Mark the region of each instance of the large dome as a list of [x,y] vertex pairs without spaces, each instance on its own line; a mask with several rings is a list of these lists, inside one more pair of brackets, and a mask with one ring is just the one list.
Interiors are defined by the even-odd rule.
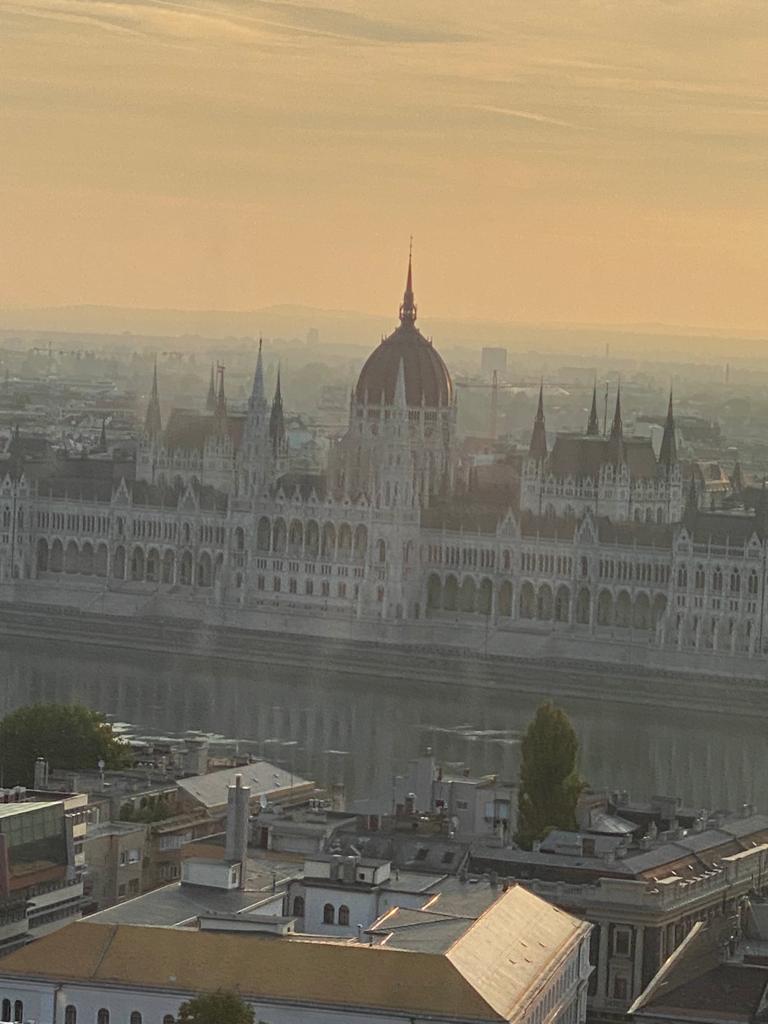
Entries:
[[361,403],[367,401],[370,405],[393,404],[401,362],[403,366],[407,406],[412,407],[426,406],[433,408],[450,404],[453,398],[453,386],[448,369],[437,351],[415,326],[416,312],[413,293],[411,264],[409,259],[407,283],[403,303],[400,309],[400,326],[375,349],[365,363],[359,377],[355,392],[356,400]]

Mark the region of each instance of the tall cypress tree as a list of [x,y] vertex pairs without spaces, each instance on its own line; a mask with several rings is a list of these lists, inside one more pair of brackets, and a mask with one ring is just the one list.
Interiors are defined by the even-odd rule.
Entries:
[[549,701],[539,707],[522,741],[522,755],[518,799],[518,816],[516,841],[520,846],[530,849],[534,840],[542,838],[550,828],[574,829],[576,825],[575,809],[583,784],[579,776],[577,764],[579,745],[575,732],[566,714]]

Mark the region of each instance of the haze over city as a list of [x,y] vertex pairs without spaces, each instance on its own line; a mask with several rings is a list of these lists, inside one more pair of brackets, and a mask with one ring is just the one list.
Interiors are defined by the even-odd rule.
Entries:
[[767,0],[250,0],[0,0],[0,1024],[767,1024],[768,958],[768,290],[765,286],[768,160]]
[[768,90],[764,61],[768,38],[768,11],[762,0],[637,0],[631,3],[488,0],[479,8],[443,0],[320,3],[127,0],[2,0],[0,4],[2,120],[2,299],[3,308],[88,305],[244,311],[284,303],[385,314],[401,286],[408,237],[415,234],[420,299],[431,316],[531,323],[666,324],[762,332],[768,317],[768,293],[764,286]]

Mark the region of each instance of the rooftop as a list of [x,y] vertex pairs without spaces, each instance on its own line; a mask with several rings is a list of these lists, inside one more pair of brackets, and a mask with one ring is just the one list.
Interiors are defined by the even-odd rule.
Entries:
[[233,784],[236,775],[241,775],[243,786],[251,787],[251,798],[312,786],[311,782],[265,761],[258,761],[235,769],[229,768],[201,775],[185,778],[178,781],[179,788],[208,808],[226,806],[229,786]]
[[0,977],[42,978],[61,983],[105,984],[185,993],[234,988],[248,998],[311,1006],[358,1007],[389,1013],[409,1013],[456,1021],[497,1021],[510,1019],[533,985],[545,979],[549,968],[577,941],[588,933],[589,926],[514,886],[477,917],[465,919],[439,953],[344,941],[319,941],[295,935],[284,937],[97,923],[92,919],[72,924],[1,960]]

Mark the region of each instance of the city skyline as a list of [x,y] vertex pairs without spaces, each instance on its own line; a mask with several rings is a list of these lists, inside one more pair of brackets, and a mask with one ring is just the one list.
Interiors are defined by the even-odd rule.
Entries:
[[399,289],[409,234],[414,234],[420,298],[431,316],[544,323],[652,323],[761,330],[768,310],[761,272],[766,230],[760,216],[768,145],[760,128],[768,97],[761,71],[768,21],[763,5],[747,0],[727,7],[704,0],[680,4],[485,4],[480,20],[458,5],[393,3],[333,4],[186,2],[175,4],[97,0],[2,0],[0,24],[4,39],[3,204],[3,306],[112,305],[161,308],[243,310],[285,303],[386,313]]

